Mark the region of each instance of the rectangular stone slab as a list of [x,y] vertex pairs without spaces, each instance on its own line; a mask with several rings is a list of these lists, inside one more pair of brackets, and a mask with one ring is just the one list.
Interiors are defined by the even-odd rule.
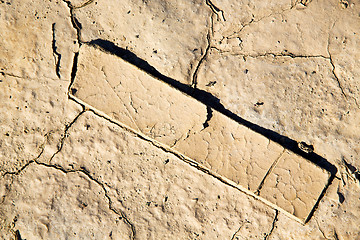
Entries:
[[327,184],[329,179],[329,173],[307,160],[295,154],[288,151],[285,151],[272,171],[264,181],[264,183],[260,192],[260,196],[277,205],[301,220],[305,222],[307,218],[312,210],[324,188]]
[[[255,194],[266,176],[285,151],[283,147],[227,117],[219,112],[210,110],[211,117],[208,116],[209,110],[204,104],[155,78],[131,64],[114,55],[107,53],[93,46],[83,45],[80,50],[77,73],[71,91],[73,96],[128,127],[133,131],[159,142],[180,153],[233,183],[246,192],[258,198]],[[264,197],[282,209],[286,209],[289,213],[296,214],[285,201],[279,201],[275,198],[269,198],[266,191],[269,182],[265,181],[264,190]],[[313,200],[319,197],[318,191],[313,191],[306,200],[308,205],[314,204]],[[296,185],[297,183],[283,177],[285,185]],[[274,189],[273,193],[285,194],[284,189]],[[319,188],[325,188],[325,183],[321,182]],[[297,157],[294,153],[286,152],[291,156]],[[299,161],[307,162],[306,160],[299,157]],[[310,164],[309,168],[316,168],[315,165]],[[323,177],[329,177],[324,172]],[[280,161],[278,166],[282,166]]]

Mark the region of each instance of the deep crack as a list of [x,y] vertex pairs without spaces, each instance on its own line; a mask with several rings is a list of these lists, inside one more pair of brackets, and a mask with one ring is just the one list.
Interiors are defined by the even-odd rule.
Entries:
[[55,62],[55,68],[56,74],[60,80],[61,77],[60,73],[61,61],[61,55],[57,50],[56,42],[55,27],[56,23],[53,23],[52,26],[52,49]]
[[66,3],[70,11],[70,15],[71,21],[73,27],[76,31],[77,35],[77,39],[79,47],[80,47],[82,43],[81,38],[81,29],[82,27],[80,23],[76,18],[74,14],[74,10],[80,8],[89,4],[93,1],[92,0],[85,3],[82,6],[78,7],[73,6],[70,1],[66,0],[63,0],[64,3]]
[[16,230],[15,233],[15,240],[27,240],[22,238],[19,230]]
[[217,18],[218,22],[220,20],[220,16],[218,15],[221,15],[222,20],[225,21],[226,21],[224,14],[224,11],[219,8],[213,4],[211,0],[206,0],[206,5],[208,5],[212,11],[213,13],[217,15]]
[[335,240],[339,240],[339,237],[335,229],[334,230],[334,238]]
[[207,106],[207,117],[204,123],[203,124],[203,128],[202,130],[208,127],[209,126],[209,122],[211,119],[213,115],[213,111],[212,111],[211,107]]
[[[80,22],[76,19],[74,14],[74,10],[77,9],[84,7],[92,3],[93,1],[94,0],[89,0],[79,6],[73,6],[71,2],[67,0],[62,1],[66,4],[70,11],[70,17],[72,25],[76,32],[77,37],[77,41],[80,49],[81,45],[82,45],[81,34],[81,29],[82,27]],[[68,98],[76,103],[80,105],[85,109],[85,105],[81,103],[72,97],[71,97],[70,93],[74,95],[76,93],[77,89],[73,88],[71,88],[75,79],[77,71],[77,67],[79,54],[79,51],[74,53],[73,64],[71,74],[71,80],[68,89]]]
[[356,180],[360,183],[360,170],[358,169],[357,168],[346,161],[344,157],[343,159],[343,163],[345,166],[347,170],[350,173],[354,176]]
[[71,79],[68,89],[68,93],[70,93],[70,91],[73,95],[75,94],[77,90],[76,89],[72,89],[71,87],[73,84],[76,76],[77,70],[78,60],[79,52],[75,52],[74,54],[73,63],[71,74]]

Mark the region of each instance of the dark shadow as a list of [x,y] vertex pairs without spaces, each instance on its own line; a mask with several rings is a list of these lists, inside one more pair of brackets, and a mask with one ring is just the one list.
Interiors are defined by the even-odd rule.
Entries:
[[27,239],[23,239],[20,234],[20,231],[18,230],[16,230],[15,235],[15,240],[25,240]]
[[334,176],[337,172],[337,168],[335,166],[319,155],[313,152],[307,153],[301,150],[298,146],[298,142],[288,137],[250,122],[244,119],[227,109],[221,104],[219,99],[207,92],[199,89],[194,88],[162,74],[158,71],[146,61],[138,57],[130,51],[117,46],[113,43],[109,41],[101,39],[96,39],[86,44],[98,47],[104,51],[117,56],[130,63],[154,77],[170,85],[180,91],[196,99],[204,104],[234,120],[239,123],[277,143],[289,150],[307,159],[322,168],[326,170]]

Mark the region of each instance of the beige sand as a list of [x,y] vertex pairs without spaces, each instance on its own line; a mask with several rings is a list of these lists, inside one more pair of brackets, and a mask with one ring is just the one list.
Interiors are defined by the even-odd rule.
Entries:
[[224,1],[220,0],[166,1],[104,1],[35,1],[3,0],[0,5],[0,239],[302,239],[360,239],[360,126],[360,50],[360,3],[353,1]]

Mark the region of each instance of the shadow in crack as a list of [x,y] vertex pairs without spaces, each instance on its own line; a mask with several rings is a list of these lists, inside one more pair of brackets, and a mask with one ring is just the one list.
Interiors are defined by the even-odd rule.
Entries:
[[23,239],[20,234],[20,231],[18,230],[16,230],[15,235],[15,240],[25,240],[27,239]]
[[319,155],[313,152],[304,152],[299,147],[298,142],[286,136],[280,135],[279,133],[250,122],[244,119],[227,109],[221,104],[219,99],[207,92],[190,86],[164,75],[157,70],[146,61],[140,58],[135,54],[130,51],[117,46],[113,43],[109,41],[101,39],[97,39],[86,43],[92,46],[97,47],[104,51],[117,56],[130,63],[154,77],[166,83],[180,91],[194,98],[213,109],[223,114],[241,124],[277,143],[289,150],[307,159],[332,174],[332,179],[337,172],[337,168],[335,166]]

